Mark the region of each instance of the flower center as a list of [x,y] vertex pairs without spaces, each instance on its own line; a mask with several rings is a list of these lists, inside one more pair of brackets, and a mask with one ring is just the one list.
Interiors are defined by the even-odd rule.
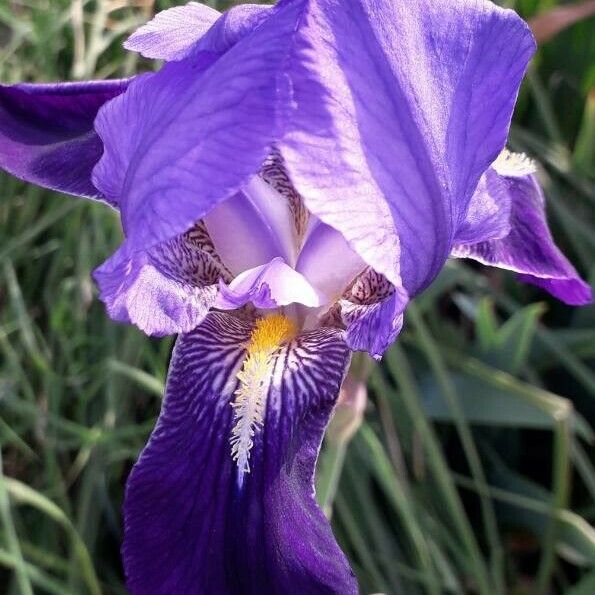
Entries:
[[242,369],[236,374],[240,384],[235,392],[235,400],[231,404],[234,409],[234,426],[230,438],[232,457],[238,465],[240,486],[244,473],[250,473],[249,459],[255,433],[261,429],[264,419],[268,391],[273,363],[273,356],[282,344],[291,340],[297,333],[297,329],[293,321],[281,314],[275,314],[258,319],[247,346],[247,353]]

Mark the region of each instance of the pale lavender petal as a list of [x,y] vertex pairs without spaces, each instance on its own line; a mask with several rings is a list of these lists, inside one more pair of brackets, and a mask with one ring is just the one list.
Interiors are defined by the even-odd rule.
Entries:
[[276,109],[289,92],[287,82],[278,76],[284,67],[288,46],[300,14],[300,3],[272,13],[266,27],[258,27],[217,60],[210,54],[202,53],[198,56],[166,64],[158,74],[146,75],[132,84],[127,92],[100,112],[95,126],[104,141],[106,150],[94,173],[95,184],[107,195],[121,201],[124,229],[132,245],[146,248],[182,233],[220,202],[234,194],[257,172],[268,153],[270,144],[280,133],[281,125]]
[[405,2],[363,0],[346,4],[329,0],[309,3],[296,33],[289,73],[293,86],[296,111],[290,114],[286,136],[279,145],[292,180],[309,209],[323,221],[340,231],[366,262],[398,287],[401,276],[408,292],[415,295],[433,279],[449,255],[455,225],[463,218],[478,180],[503,147],[519,85],[535,44],[527,25],[512,11],[504,10],[487,1],[449,0],[420,0]]
[[254,4],[241,4],[232,7],[223,13],[217,21],[198,42],[193,49],[193,53],[207,52],[224,53],[267,19],[273,12],[273,6]]
[[468,244],[459,244],[454,247],[453,256],[471,258],[485,264],[503,268],[521,273],[521,279],[539,286],[546,290],[559,299],[571,305],[581,305],[592,301],[592,290],[579,276],[577,272],[555,244],[547,224],[544,199],[538,182],[534,174],[518,177],[502,177],[511,206],[510,219],[510,232],[503,238]]
[[179,338],[172,358],[163,408],[155,430],[131,474],[126,491],[124,557],[127,585],[132,595],[196,595],[242,593],[246,595],[281,593],[288,595],[355,595],[358,591],[354,577],[331,532],[331,527],[314,500],[313,478],[317,454],[349,360],[349,352],[338,332],[327,328],[305,334],[277,353],[268,394],[263,428],[256,433],[250,460],[252,472],[243,475],[242,488],[238,484],[239,469],[231,457],[230,436],[234,421],[231,405],[237,384],[235,377],[242,364],[252,328],[231,315],[211,313],[194,333]]
[[191,235],[184,235],[144,251],[128,252],[128,244],[123,244],[117,252],[93,273],[100,290],[100,298],[106,305],[109,315],[117,321],[133,323],[149,335],[161,336],[191,331],[202,321],[217,296],[219,279],[227,275],[217,261],[194,241]]
[[[101,156],[103,149],[102,142],[92,128],[99,107],[125,91],[129,82],[125,80],[71,83],[0,85],[0,168],[26,181],[66,193],[93,198],[104,198],[91,181],[91,172]],[[114,207],[118,201],[110,200]]]
[[268,309],[295,303],[302,304],[308,307],[317,307],[325,303],[325,299],[308,281],[304,276],[285,263],[282,258],[276,258],[268,263],[243,272],[234,279],[228,286],[224,283],[220,283],[220,292],[213,306],[220,309],[235,309],[249,302],[258,308]]
[[270,6],[244,4],[233,7],[221,15],[218,11],[197,3],[192,2],[184,6],[172,8],[158,13],[154,19],[135,32],[124,44],[127,49],[140,52],[145,57],[170,61],[176,61],[200,52],[224,53],[267,18],[271,10]]
[[220,16],[219,11],[197,2],[190,2],[183,6],[177,6],[160,12],[150,21],[135,31],[124,43],[124,47],[129,50],[138,52],[146,58],[161,59],[169,61],[179,60],[185,57],[194,44],[204,35]]
[[269,262],[276,257],[281,257],[292,266],[295,262],[296,254],[296,237],[293,219],[288,202],[277,192],[259,177],[255,175],[241,192],[220,203],[203,218],[217,253],[232,273],[236,275],[244,271]]
[[357,253],[351,249],[342,234],[326,224],[319,222],[308,235],[299,257],[296,269],[324,296],[327,303],[331,303],[338,300],[357,276],[365,269],[366,265]]

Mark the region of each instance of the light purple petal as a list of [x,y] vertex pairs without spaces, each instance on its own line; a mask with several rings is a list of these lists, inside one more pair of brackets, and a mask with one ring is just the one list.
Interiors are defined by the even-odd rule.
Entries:
[[152,436],[132,472],[126,489],[124,559],[128,587],[132,595],[197,595],[239,593],[250,595],[281,593],[289,595],[355,595],[359,590],[346,560],[335,541],[329,525],[314,499],[313,475],[320,443],[349,360],[349,352],[337,331],[323,329],[302,335],[288,348],[281,348],[276,357],[274,380],[269,388],[263,429],[256,433],[250,459],[251,473],[244,474],[240,489],[237,464],[232,460],[229,441],[233,424],[235,377],[245,356],[244,345],[248,342],[250,327],[231,315],[211,313],[196,331],[179,339],[174,350],[162,412]]
[[510,231],[511,201],[506,179],[497,174],[493,168],[489,168],[482,176],[469,204],[465,218],[456,230],[454,244],[471,244],[501,238],[507,235]]
[[285,263],[282,258],[276,258],[268,263],[243,272],[234,279],[228,286],[224,283],[220,283],[220,292],[213,306],[220,309],[235,309],[249,302],[258,308],[268,309],[296,303],[315,308],[325,303],[325,299],[308,281],[304,276]]
[[140,52],[144,57],[172,61],[176,61],[201,52],[223,54],[268,17],[272,7],[264,5],[244,4],[233,7],[221,15],[218,11],[194,2],[184,6],[172,8],[158,13],[154,19],[137,30],[123,45],[127,49]]
[[[104,198],[91,181],[91,172],[101,156],[103,149],[102,142],[93,130],[93,122],[100,107],[123,92],[129,83],[125,80],[72,83],[0,85],[0,168],[26,181],[66,193],[94,198]],[[118,202],[111,200],[111,204],[115,206]]]
[[300,3],[272,13],[267,27],[261,26],[245,37],[215,62],[213,55],[202,53],[197,57],[169,63],[157,74],[146,75],[132,84],[127,92],[100,112],[95,125],[107,149],[94,172],[95,184],[107,195],[121,201],[125,233],[133,246],[146,248],[183,232],[221,201],[232,195],[258,171],[280,129],[277,107],[289,91],[286,80],[282,76],[288,45],[300,14]]
[[138,52],[146,58],[161,59],[169,61],[179,60],[185,57],[196,41],[202,37],[220,16],[219,11],[197,2],[190,2],[183,6],[177,6],[160,12],[150,21],[135,31],[124,43],[124,47],[129,50]]
[[240,4],[225,11],[217,21],[197,43],[192,49],[193,54],[204,52],[224,53],[266,20],[273,12],[273,6],[254,4]]
[[357,253],[351,249],[342,234],[333,228],[319,221],[308,235],[299,257],[296,270],[305,276],[308,281],[324,296],[327,303],[331,303],[338,300],[357,276],[365,269],[366,265]]
[[100,299],[105,303],[110,317],[121,322],[131,322],[150,335],[160,336],[192,331],[203,320],[217,295],[219,278],[227,276],[219,263],[186,234],[145,251],[128,252],[128,246],[125,242],[117,252],[93,273],[100,290]]
[[236,275],[248,269],[267,263],[275,257],[281,257],[291,265],[295,264],[296,254],[296,234],[291,211],[288,201],[258,176],[254,176],[242,191],[219,204],[204,217],[204,221],[218,254],[232,273]]
[[544,200],[538,181],[533,174],[520,177],[501,177],[507,188],[508,199],[511,203],[510,226],[510,233],[501,239],[490,240],[472,244],[458,244],[453,251],[453,256],[471,258],[485,264],[500,267],[521,273],[521,279],[539,286],[546,290],[559,299],[571,305],[579,305],[592,302],[591,288],[581,279],[575,269],[556,246],[547,225]]
[[330,0],[309,2],[295,37],[292,61],[288,62],[296,109],[289,119],[287,134],[280,145],[290,176],[309,209],[323,221],[340,231],[363,260],[397,286],[401,276],[408,292],[415,295],[433,279],[449,255],[455,225],[462,219],[480,176],[503,148],[519,84],[535,45],[527,25],[512,11],[504,10],[487,1],[449,0],[414,0],[406,2],[361,0],[347,4]]

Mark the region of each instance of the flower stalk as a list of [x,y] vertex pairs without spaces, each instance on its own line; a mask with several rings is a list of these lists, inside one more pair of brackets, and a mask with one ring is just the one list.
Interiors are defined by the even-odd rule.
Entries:
[[319,464],[317,482],[317,500],[328,520],[332,517],[333,507],[344,465],[345,457],[349,444],[361,426],[367,402],[367,381],[375,363],[366,353],[357,353],[353,356],[350,368],[341,388],[335,411],[327,430]]

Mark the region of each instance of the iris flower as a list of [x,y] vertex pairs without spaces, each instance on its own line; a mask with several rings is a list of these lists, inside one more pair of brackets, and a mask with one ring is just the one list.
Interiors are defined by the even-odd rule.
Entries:
[[515,13],[481,0],[282,0],[275,6],[240,5],[223,14],[194,2],[161,13],[126,40],[125,48],[165,62],[161,70],[123,81],[3,86],[0,92],[0,167],[21,178],[50,188],[106,202],[120,213],[125,240],[113,256],[94,272],[101,297],[114,320],[133,323],[150,335],[179,334],[171,362],[163,408],[152,436],[131,473],[126,490],[123,555],[128,587],[133,594],[356,594],[357,582],[314,498],[313,476],[320,443],[354,350],[365,350],[378,359],[399,333],[408,301],[429,285],[450,257],[467,258],[511,270],[571,305],[590,302],[592,292],[554,244],[546,222],[543,198],[532,161],[504,150],[519,85],[536,46],[528,27]]

